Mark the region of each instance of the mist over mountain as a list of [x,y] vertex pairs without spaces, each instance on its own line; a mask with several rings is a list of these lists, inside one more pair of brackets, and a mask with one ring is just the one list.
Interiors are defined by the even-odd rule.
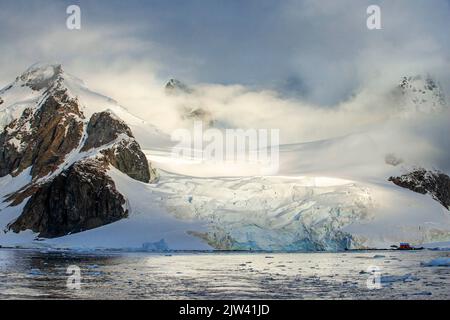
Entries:
[[[449,241],[448,178],[450,171],[450,83],[449,68],[450,46],[448,40],[450,1],[380,1],[382,29],[369,31],[366,24],[368,1],[247,1],[205,2],[81,1],[81,30],[69,30],[65,24],[67,3],[54,0],[31,1],[21,0],[3,2],[0,14],[0,66],[0,214],[0,246],[144,250],[234,250],[331,251],[358,248],[383,248],[405,241],[418,245]],[[280,130],[276,172],[267,173],[262,161],[207,161],[202,150],[186,149],[195,155],[183,158],[174,157],[174,133],[180,130],[192,137],[198,122],[210,133],[224,138],[226,130]]]
[[[438,133],[448,131],[448,104],[439,83],[430,76],[403,76],[396,84],[385,90],[368,86],[335,109],[313,108],[298,101],[281,98],[274,92],[250,91],[240,86],[188,85],[172,80],[159,89],[165,94],[159,101],[147,101],[160,116],[147,121],[135,116],[113,99],[90,90],[83,81],[65,72],[61,64],[34,64],[0,91],[0,120],[4,125],[0,135],[0,181],[2,202],[0,207],[1,245],[33,247],[42,245],[60,248],[119,248],[133,250],[219,249],[234,250],[333,251],[351,248],[384,247],[402,241],[418,244],[448,241],[450,234],[448,180],[446,139],[435,139]],[[273,175],[262,175],[258,164],[245,161],[229,165],[198,159],[175,159],[171,150],[174,144],[169,138],[171,130],[178,127],[191,128],[193,121],[207,121],[199,110],[208,110],[209,125],[219,131],[228,128],[283,128],[279,170]]]

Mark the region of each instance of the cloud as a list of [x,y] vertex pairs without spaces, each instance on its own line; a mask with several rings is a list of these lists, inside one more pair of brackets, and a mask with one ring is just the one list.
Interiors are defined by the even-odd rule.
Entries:
[[382,30],[367,30],[366,25],[366,8],[374,1],[289,1],[284,8],[284,13],[290,33],[286,36],[293,41],[293,67],[311,90],[309,98],[322,104],[334,105],[338,101],[346,98],[363,85],[382,79],[380,82],[398,81],[399,75],[405,75],[429,72],[447,83],[449,75],[442,72],[449,64],[450,49],[448,41],[444,39],[442,30],[448,30],[450,26],[450,11],[448,1],[436,1],[431,4],[421,1],[375,1],[381,8]]
[[[320,105],[332,106],[344,100],[368,82],[378,79],[397,81],[400,75],[427,72],[433,73],[449,89],[449,76],[443,70],[449,66],[450,46],[443,31],[450,28],[450,17],[449,1],[437,0],[431,4],[421,1],[376,1],[382,8],[382,30],[370,31],[366,28],[366,7],[374,1],[362,0],[322,1],[300,0],[259,2],[254,0],[244,1],[209,2],[201,1],[129,1],[125,4],[120,1],[77,1],[82,10],[82,31],[69,31],[65,27],[67,1],[38,0],[32,1],[5,1],[1,12],[0,37],[3,43],[0,58],[3,69],[2,82],[37,60],[59,60],[69,67],[74,64],[76,74],[84,65],[86,69],[111,64],[136,65],[143,64],[152,65],[153,77],[163,81],[172,76],[194,83],[239,84],[258,89],[275,89],[292,96],[296,95]],[[292,86],[293,78],[302,87]]]
[[[380,134],[379,141],[388,149],[401,149],[408,153],[404,144],[418,139],[415,131],[422,127],[396,118],[397,106],[387,96],[403,75],[430,73],[440,81],[449,97],[449,81],[450,49],[446,30],[450,30],[449,1],[376,1],[382,8],[382,30],[369,31],[366,27],[366,7],[374,1],[347,0],[339,1],[221,1],[126,1],[79,1],[82,11],[82,30],[68,31],[65,26],[65,9],[69,2],[45,0],[31,1],[2,1],[3,8],[0,12],[0,64],[2,68],[0,83],[6,85],[28,66],[38,61],[60,61],[67,71],[83,79],[90,88],[117,100],[132,112],[155,124],[167,132],[190,124],[177,116],[178,109],[184,105],[201,107],[209,110],[225,125],[244,128],[281,128],[281,138],[285,143],[302,142],[340,137],[377,128],[389,128],[389,135]],[[438,154],[448,143],[443,137],[448,120],[428,119],[423,130],[423,148],[416,148],[417,154]],[[189,97],[167,98],[162,87],[170,76],[179,78],[194,86],[197,93]],[[389,139],[394,134],[397,138]]]

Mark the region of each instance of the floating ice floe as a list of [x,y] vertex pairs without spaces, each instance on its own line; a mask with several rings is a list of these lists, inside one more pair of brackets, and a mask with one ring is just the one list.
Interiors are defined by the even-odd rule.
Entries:
[[381,283],[387,283],[385,284],[396,282],[409,282],[418,280],[419,279],[410,274],[406,274],[404,275],[400,275],[382,276],[381,279]]
[[450,257],[440,257],[442,258],[437,258],[425,263],[420,264],[423,266],[430,267],[450,267]]

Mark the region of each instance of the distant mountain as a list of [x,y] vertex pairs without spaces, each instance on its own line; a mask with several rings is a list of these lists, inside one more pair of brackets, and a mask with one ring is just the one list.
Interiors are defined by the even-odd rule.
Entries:
[[192,89],[182,82],[176,79],[170,79],[165,86],[165,90],[168,95],[188,94],[192,93],[194,89]]
[[184,83],[176,79],[170,79],[165,86],[165,92],[169,97],[174,96],[178,97],[183,96],[188,97],[187,102],[183,103],[178,107],[178,111],[182,120],[187,120],[202,121],[205,125],[209,126],[213,126],[215,121],[213,114],[209,110],[205,108],[200,107],[196,105],[195,96],[195,90]]
[[399,95],[401,100],[401,105],[405,113],[410,114],[419,112],[420,113],[426,113],[439,112],[447,107],[445,96],[439,84],[430,76],[415,75],[417,76],[413,76],[403,77],[397,89]]

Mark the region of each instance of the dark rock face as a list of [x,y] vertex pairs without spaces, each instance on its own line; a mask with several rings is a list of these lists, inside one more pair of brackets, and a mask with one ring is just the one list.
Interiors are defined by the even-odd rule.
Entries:
[[121,134],[125,134],[129,137],[133,138],[131,131],[127,125],[121,120],[117,119],[108,112],[100,112],[92,115],[89,122],[87,127],[87,131],[88,137],[81,151],[86,151],[93,148],[97,148],[113,141]]
[[[0,135],[0,176],[4,176],[8,174],[17,175],[29,166],[33,166],[31,171],[33,178],[42,177],[55,170],[64,160],[66,155],[77,147],[82,136],[83,124],[81,120],[82,114],[79,110],[77,101],[68,97],[65,91],[57,91],[47,98],[40,108],[34,112],[29,108],[25,110],[20,118],[10,123]],[[16,141],[21,144],[19,148],[11,141]]]
[[450,210],[450,177],[442,172],[430,171],[423,169],[418,169],[407,174],[397,177],[390,177],[389,180],[390,181],[397,185],[408,189],[418,193],[425,194],[429,193],[434,199],[442,204],[446,208]]
[[10,143],[7,135],[3,132],[0,136],[0,177],[6,176],[11,173],[20,166],[21,156],[20,152],[16,149],[14,145]]
[[122,141],[112,148],[101,151],[109,163],[122,172],[134,179],[147,183],[156,179],[156,174],[154,170],[150,168],[147,160],[138,143],[134,140],[130,140],[128,141]]
[[106,174],[106,170],[101,162],[94,160],[83,160],[75,164],[51,181],[37,188],[27,203],[21,216],[8,227],[15,232],[19,232],[29,229],[39,234],[40,237],[51,238],[87,230],[120,220],[128,216],[128,211],[123,208],[126,199],[116,190],[114,182]]
[[86,151],[95,148],[99,148],[112,142],[118,138],[120,134],[125,135],[130,139],[123,139],[116,143],[110,148],[100,151],[105,157],[106,161],[122,172],[126,174],[132,178],[146,183],[155,179],[155,174],[154,170],[150,170],[148,162],[139,145],[134,138],[128,126],[122,121],[116,118],[110,112],[103,112],[92,115],[87,128],[88,137],[81,151]]

